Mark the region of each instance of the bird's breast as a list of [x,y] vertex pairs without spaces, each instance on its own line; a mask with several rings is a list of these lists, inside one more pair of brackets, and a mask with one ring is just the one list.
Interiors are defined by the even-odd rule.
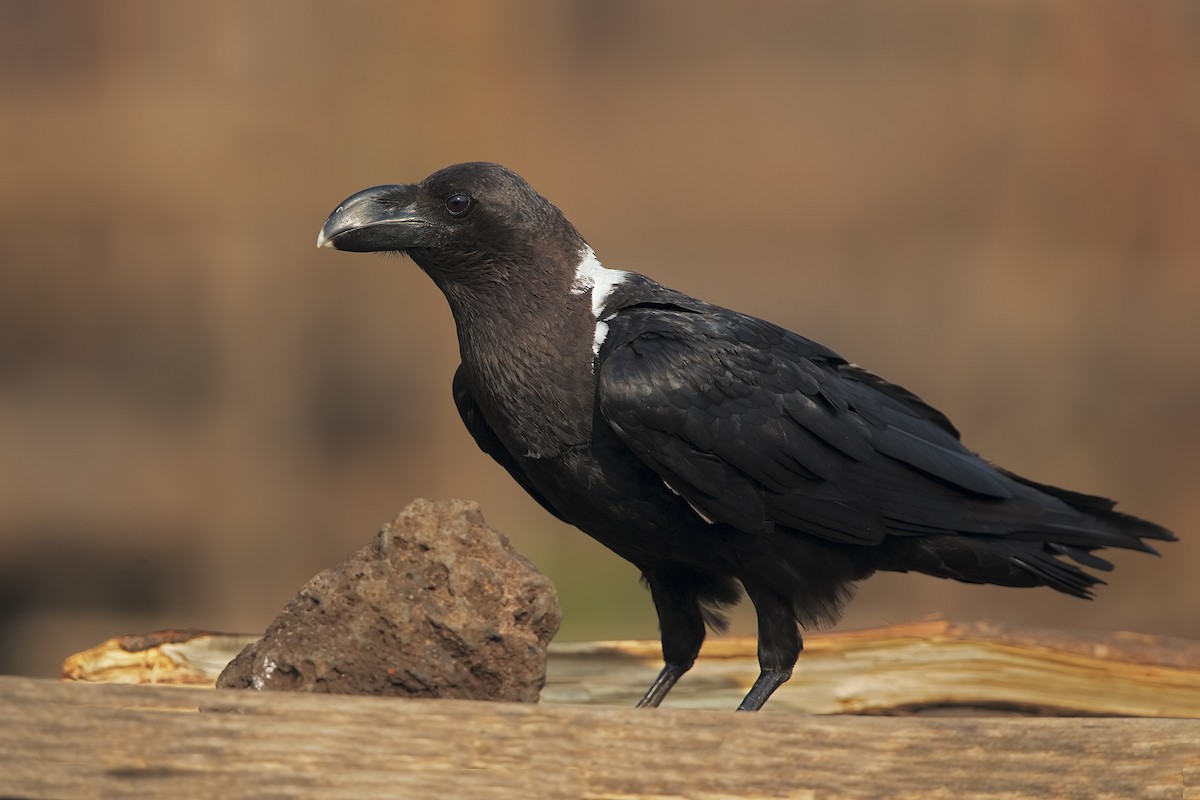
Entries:
[[556,456],[585,443],[591,438],[595,383],[588,364],[585,371],[566,369],[555,363],[532,358],[526,361],[511,360],[501,364],[478,361],[472,382],[476,387],[476,397],[487,421],[512,453],[518,457],[540,459]]
[[503,313],[456,314],[461,356],[475,395],[486,419],[510,451],[517,457],[548,458],[587,442],[591,438],[596,389],[594,342],[596,323],[587,297],[567,294],[556,303],[544,302],[518,304]]

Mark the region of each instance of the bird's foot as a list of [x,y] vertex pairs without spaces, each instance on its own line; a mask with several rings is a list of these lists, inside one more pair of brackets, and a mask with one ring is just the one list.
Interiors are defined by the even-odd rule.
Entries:
[[792,673],[792,669],[782,670],[769,670],[762,670],[752,687],[736,710],[741,711],[758,711],[777,688],[790,679]]
[[655,681],[636,705],[637,708],[651,708],[658,707],[667,694],[687,669],[678,665],[666,664],[660,672]]

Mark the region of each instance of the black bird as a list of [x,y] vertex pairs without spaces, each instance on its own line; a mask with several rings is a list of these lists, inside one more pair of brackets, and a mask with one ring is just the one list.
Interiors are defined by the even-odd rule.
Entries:
[[757,611],[760,676],[738,708],[756,711],[791,674],[803,645],[799,627],[835,621],[854,584],[877,570],[914,571],[971,583],[1045,587],[1086,599],[1100,580],[1079,567],[1112,569],[1095,551],[1109,546],[1155,553],[1144,540],[1174,540],[1167,529],[1115,510],[1111,500],[1037,483],[991,464],[963,446],[949,419],[912,393],[851,363],[824,346],[770,323],[689,297],[635,273],[604,268],[574,226],[520,176],[494,163],[467,163],[444,168],[418,184],[374,186],[345,199],[324,223],[317,244],[347,251],[394,251],[408,254],[445,294],[455,318],[462,361],[453,380],[454,400],[474,441],[550,513],[584,531],[640,569],[658,612],[665,666],[638,705],[656,707],[696,658],[708,626],[720,632],[727,624],[721,612],[747,594]]

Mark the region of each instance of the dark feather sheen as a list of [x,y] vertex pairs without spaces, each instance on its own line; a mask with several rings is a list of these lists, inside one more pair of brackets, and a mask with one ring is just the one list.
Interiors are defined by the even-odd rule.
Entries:
[[583,530],[640,568],[658,611],[666,666],[641,703],[656,706],[696,658],[707,627],[724,630],[725,610],[745,592],[758,612],[760,676],[741,707],[755,710],[790,674],[802,645],[798,626],[834,623],[857,582],[878,570],[913,571],[970,583],[1045,587],[1086,598],[1101,581],[1087,571],[1113,568],[1094,551],[1109,547],[1155,552],[1146,540],[1173,540],[1169,530],[1119,511],[1106,499],[1038,483],[994,466],[966,448],[948,418],[911,392],[782,327],[671,291],[640,274],[603,271],[575,227],[521,178],[496,164],[474,163],[447,168],[414,185],[373,187],[349,198],[328,218],[318,242],[350,251],[391,250],[408,253],[445,293],[457,323],[462,364],[454,378],[454,402],[474,440],[549,512]]

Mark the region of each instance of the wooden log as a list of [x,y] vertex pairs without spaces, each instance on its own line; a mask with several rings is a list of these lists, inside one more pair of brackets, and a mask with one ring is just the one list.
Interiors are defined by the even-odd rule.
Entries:
[[[950,708],[1062,715],[1106,715],[1200,717],[1200,642],[1126,633],[1092,633],[954,622],[938,617],[910,623],[808,637],[794,677],[771,697],[770,708],[820,714],[854,713],[891,714]],[[614,642],[556,646],[551,652],[544,701],[626,704],[634,702],[662,664],[657,642]],[[734,708],[757,676],[756,642],[752,639],[714,639],[707,643],[696,666],[669,695],[672,705],[699,708]]]
[[220,672],[246,646],[261,637],[250,634],[232,634],[193,629],[189,630],[166,630],[145,634],[116,636],[88,649],[71,655],[64,661],[60,674],[63,679],[83,682],[146,685],[182,685],[213,687]]
[[656,710],[223,691],[191,688],[97,685],[0,676],[0,794],[12,798],[164,797],[233,800],[237,798],[422,798],[652,800],[759,798],[1185,798],[1200,799],[1200,720],[1084,718],[1080,719],[822,717],[667,709]]
[[[813,713],[911,713],[922,710],[1011,710],[1023,713],[1200,717],[1200,642],[1124,633],[1088,633],[955,622],[933,618],[894,626],[810,636],[793,680],[777,691],[768,708]],[[76,680],[211,685],[223,665],[254,636],[169,632],[139,637],[121,637],[69,658],[63,675]],[[552,644],[543,702],[631,706],[661,667],[658,642],[596,642]],[[734,708],[757,674],[755,640],[714,638],[707,642],[697,665],[668,697],[669,706],[723,709]]]

